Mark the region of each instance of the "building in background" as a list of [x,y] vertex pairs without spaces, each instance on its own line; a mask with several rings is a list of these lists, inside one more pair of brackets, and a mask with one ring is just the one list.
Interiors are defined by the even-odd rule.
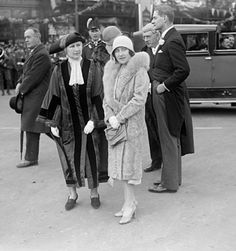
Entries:
[[[50,15],[49,1],[29,0],[1,0],[0,3],[0,41],[4,42],[13,41],[13,43],[19,40],[21,41],[23,38],[24,29],[32,24],[38,24],[38,28],[43,29],[43,22],[40,21]],[[43,32],[42,36],[45,35],[44,32]],[[44,36],[43,39],[47,39]]]
[[[236,31],[236,24],[235,20],[236,12],[236,0],[99,0],[95,1],[85,0],[0,0],[0,41],[5,43],[23,41],[23,37],[24,29],[32,25],[38,27],[42,34],[42,42],[52,41],[62,35],[75,30],[77,28],[80,33],[87,37],[86,21],[90,17],[97,17],[102,25],[100,26],[117,25],[123,31],[130,33],[139,30],[142,25],[144,25],[151,20],[151,15],[154,4],[165,3],[172,5],[175,10],[175,23],[213,23],[218,24],[221,29],[225,31]],[[77,2],[77,15],[75,15],[76,4]]]

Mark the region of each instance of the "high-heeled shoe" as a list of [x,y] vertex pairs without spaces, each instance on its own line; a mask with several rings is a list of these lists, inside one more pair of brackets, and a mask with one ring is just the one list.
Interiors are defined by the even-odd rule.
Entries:
[[[116,217],[122,217],[124,212],[124,205],[121,210],[113,215]],[[136,207],[138,204],[138,203],[135,199],[134,203]]]
[[130,223],[133,217],[134,219],[135,217],[136,206],[133,202],[133,205],[130,207],[124,210],[123,215],[120,221],[119,220],[119,224],[123,225],[124,224]]

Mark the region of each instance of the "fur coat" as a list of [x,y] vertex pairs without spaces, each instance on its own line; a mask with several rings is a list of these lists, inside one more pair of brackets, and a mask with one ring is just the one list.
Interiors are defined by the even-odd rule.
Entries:
[[103,79],[104,91],[104,99],[103,104],[105,115],[105,122],[109,125],[108,121],[111,116],[115,116],[121,124],[125,122],[127,130],[127,140],[117,145],[108,147],[108,175],[114,179],[125,180],[140,180],[142,176],[143,154],[147,149],[142,149],[147,146],[143,143],[145,134],[147,138],[147,130],[145,122],[145,104],[147,96],[149,84],[149,78],[147,72],[149,68],[149,56],[145,51],[137,53],[131,58],[126,66],[122,66],[113,60],[110,60],[105,66]]

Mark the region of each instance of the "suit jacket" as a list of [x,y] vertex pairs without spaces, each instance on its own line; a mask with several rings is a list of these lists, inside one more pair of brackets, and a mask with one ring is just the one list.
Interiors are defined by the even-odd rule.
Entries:
[[140,50],[143,51],[147,52],[150,58],[150,68],[148,72],[149,77],[151,82],[152,83],[154,79],[153,74],[152,75],[153,68],[155,68],[154,62],[155,56],[152,51],[152,49],[146,46],[145,46]]
[[[152,69],[150,69],[150,73],[152,77],[154,83],[153,88],[153,99],[155,99],[157,85],[164,82],[169,91],[165,91],[162,95],[164,95],[167,113],[168,128],[171,134],[178,137],[182,140],[182,155],[193,152],[193,133],[191,115],[189,103],[188,93],[186,85],[184,81],[188,77],[190,70],[185,54],[185,45],[181,37],[175,28],[171,28],[166,34],[164,38],[164,44],[160,45],[154,59],[154,63]],[[154,104],[155,107],[155,100],[153,100]]]
[[43,132],[48,132],[49,129],[45,127],[45,125],[39,122],[36,122],[36,118],[39,113],[42,102],[48,88],[50,79],[51,71],[51,61],[48,53],[44,46],[40,43],[33,51],[29,57],[25,62],[23,69],[23,73],[20,80],[21,84],[19,90],[24,95],[24,99],[23,110],[21,118],[21,130],[24,131],[34,132],[38,133]]

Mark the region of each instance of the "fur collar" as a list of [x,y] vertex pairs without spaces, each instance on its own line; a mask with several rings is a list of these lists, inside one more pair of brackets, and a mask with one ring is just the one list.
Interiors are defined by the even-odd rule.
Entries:
[[[138,52],[130,59],[125,69],[120,77],[123,86],[129,82],[142,67],[148,71],[149,69],[150,59],[149,55],[145,52]],[[104,94],[107,102],[111,101],[117,103],[117,102],[118,101],[113,99],[115,80],[120,69],[121,65],[117,63],[114,59],[110,59],[105,66],[103,80],[104,90]]]

